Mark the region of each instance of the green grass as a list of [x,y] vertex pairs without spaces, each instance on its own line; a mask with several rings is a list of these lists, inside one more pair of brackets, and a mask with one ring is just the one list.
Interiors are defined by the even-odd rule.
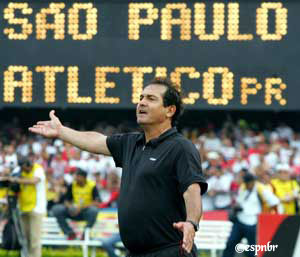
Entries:
[[[43,247],[42,252],[42,256],[45,257],[81,257],[83,256],[81,248],[77,247],[58,247],[54,248],[50,247]],[[17,251],[13,251],[7,252],[6,250],[0,249],[0,257],[19,257],[19,253]],[[198,253],[198,257],[210,257],[210,251],[204,250],[200,250]],[[96,257],[107,257],[106,253],[100,249],[98,249],[96,253]],[[220,256],[220,253],[219,255],[216,256]]]
[[[69,247],[53,248],[43,247],[42,252],[42,256],[45,257],[82,257],[83,255],[81,248],[77,247]],[[19,252],[17,251],[8,251],[1,249],[0,250],[0,257],[19,257]],[[99,250],[97,250],[96,255],[96,257],[107,257],[107,256],[103,251]]]

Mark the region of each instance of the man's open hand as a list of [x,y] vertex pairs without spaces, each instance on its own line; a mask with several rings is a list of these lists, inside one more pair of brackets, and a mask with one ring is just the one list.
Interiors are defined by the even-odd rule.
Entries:
[[50,120],[46,121],[38,121],[34,126],[29,128],[29,131],[49,138],[54,138],[59,136],[60,131],[62,127],[62,125],[60,121],[55,115],[55,111],[53,109],[49,114]]
[[190,253],[192,249],[195,235],[195,231],[193,225],[189,222],[176,222],[178,223],[173,223],[173,227],[177,229],[183,233],[183,239],[182,248],[188,253]]

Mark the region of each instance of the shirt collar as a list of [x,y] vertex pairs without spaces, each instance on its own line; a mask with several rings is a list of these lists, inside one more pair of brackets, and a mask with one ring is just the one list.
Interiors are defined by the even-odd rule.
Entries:
[[[172,127],[163,133],[158,137],[150,140],[147,144],[151,145],[155,147],[160,143],[171,136],[177,133],[178,132],[176,127]],[[143,133],[141,133],[137,140],[137,143],[140,143],[145,144],[145,134]]]

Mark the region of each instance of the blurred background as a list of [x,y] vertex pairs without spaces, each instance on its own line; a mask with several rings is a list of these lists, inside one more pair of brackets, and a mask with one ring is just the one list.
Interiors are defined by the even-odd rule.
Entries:
[[[80,130],[94,130],[108,135],[139,130],[135,116],[135,107],[144,84],[156,76],[168,76],[184,94],[185,111],[178,126],[179,131],[196,145],[202,160],[202,168],[209,184],[209,192],[203,197],[204,219],[228,222],[228,214],[234,205],[245,172],[255,175],[258,182],[268,187],[281,202],[279,210],[267,212],[276,215],[299,215],[300,146],[299,59],[300,55],[298,15],[300,10],[300,2],[295,0],[277,1],[242,0],[238,1],[127,1],[115,0],[91,1],[85,0],[77,1],[53,0],[7,1],[0,2],[0,173],[8,173],[17,166],[18,157],[34,154],[36,162],[42,164],[47,174],[48,188],[48,211],[61,200],[65,185],[72,182],[74,168],[79,167],[87,171],[90,179],[96,180],[104,208],[117,206],[117,201],[109,202],[111,194],[118,187],[122,171],[115,168],[113,161],[110,157],[89,154],[59,140],[48,140],[29,133],[27,128],[40,120],[48,120],[49,110],[54,109],[64,125]],[[259,253],[263,256],[295,256],[300,253],[300,244],[298,237],[300,222],[297,217],[289,224],[295,231],[294,236],[285,234],[261,223],[262,230],[257,229],[257,238],[262,244],[274,240],[274,244],[282,240],[281,251]],[[222,255],[230,230],[219,245],[202,251],[202,255]],[[297,186],[290,188],[284,186],[295,182]],[[290,209],[285,209],[283,204],[290,204]],[[292,201],[285,201],[292,194]]]

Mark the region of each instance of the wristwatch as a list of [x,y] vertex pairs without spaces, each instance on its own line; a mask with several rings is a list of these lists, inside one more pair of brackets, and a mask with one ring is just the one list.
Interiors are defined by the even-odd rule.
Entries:
[[188,222],[192,224],[194,228],[194,229],[196,233],[199,229],[199,224],[196,224],[194,221],[190,220],[185,221]]

